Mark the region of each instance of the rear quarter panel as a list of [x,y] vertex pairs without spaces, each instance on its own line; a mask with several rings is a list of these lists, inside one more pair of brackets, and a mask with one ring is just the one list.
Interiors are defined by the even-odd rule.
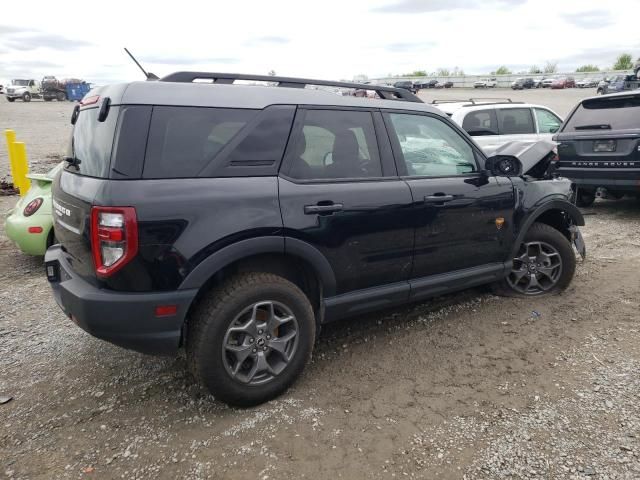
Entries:
[[244,239],[282,234],[282,220],[279,208],[276,177],[236,177],[232,178],[204,178],[157,180],[108,181],[95,199],[95,204],[109,206],[135,206],[138,220],[139,252],[136,258],[113,277],[105,282],[110,289],[126,291],[151,291],[176,289],[193,269],[211,254],[230,244]]

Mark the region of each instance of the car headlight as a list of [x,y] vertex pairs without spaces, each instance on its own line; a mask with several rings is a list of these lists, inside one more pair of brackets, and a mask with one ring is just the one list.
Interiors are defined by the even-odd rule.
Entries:
[[23,216],[28,217],[34,214],[41,206],[43,202],[43,198],[39,197],[38,197],[33,200],[27,204],[23,211]]

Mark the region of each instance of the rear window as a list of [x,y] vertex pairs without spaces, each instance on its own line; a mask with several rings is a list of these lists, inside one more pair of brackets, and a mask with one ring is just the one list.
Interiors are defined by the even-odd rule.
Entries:
[[68,164],[64,169],[82,175],[107,179],[108,175],[115,130],[119,112],[119,107],[113,106],[110,110],[109,114],[104,122],[98,122],[97,118],[99,108],[81,110],[74,128],[71,141],[69,156],[75,159],[75,165]]
[[179,178],[196,177],[216,156],[257,114],[257,110],[247,110],[193,107],[154,107],[152,115],[146,153],[143,178]]
[[605,97],[583,101],[568,121],[562,131],[599,131],[631,129],[635,129],[640,128],[640,96],[636,95],[634,96],[611,97],[609,98]]

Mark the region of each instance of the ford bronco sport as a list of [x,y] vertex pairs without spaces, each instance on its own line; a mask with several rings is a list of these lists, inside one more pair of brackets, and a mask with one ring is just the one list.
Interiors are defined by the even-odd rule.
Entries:
[[[90,92],[72,114],[74,129],[66,165],[53,183],[54,233],[60,243],[48,249],[44,265],[56,300],[71,320],[93,335],[127,348],[152,353],[174,353],[183,346],[192,372],[218,399],[234,405],[253,405],[275,397],[293,383],[309,360],[317,331],[324,322],[415,301],[480,284],[493,283],[503,294],[538,295],[564,290],[574,276],[575,258],[571,240],[580,240],[581,213],[569,202],[570,182],[561,179],[539,180],[521,175],[519,159],[505,154],[487,159],[469,136],[443,113],[423,103],[409,91],[392,87],[285,78],[180,71],[157,81],[105,86]],[[374,90],[378,99],[341,96],[307,85]],[[266,81],[272,86],[240,85],[236,80]]]

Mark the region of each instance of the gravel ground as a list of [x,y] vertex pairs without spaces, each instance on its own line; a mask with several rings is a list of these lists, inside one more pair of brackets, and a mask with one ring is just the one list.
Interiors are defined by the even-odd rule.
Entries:
[[[599,201],[586,211],[587,225],[583,230],[589,253],[586,261],[579,263],[573,284],[561,295],[537,299],[496,298],[485,289],[474,289],[419,304],[339,322],[322,329],[312,362],[294,388],[275,401],[247,410],[229,409],[206,394],[186,373],[184,358],[158,358],[130,352],[95,339],[72,324],[57,308],[42,273],[42,259],[20,255],[0,230],[0,395],[14,398],[0,407],[0,477],[19,479],[86,478],[232,478],[236,479],[363,478],[451,478],[484,479],[521,478],[640,479],[640,298],[640,203],[632,199],[617,201]],[[61,104],[16,104],[11,108],[26,107],[34,113],[30,149],[53,155],[56,141],[49,129],[66,136],[68,114]],[[17,197],[0,197],[0,212],[7,212]],[[48,146],[37,146],[37,127],[46,132]],[[37,107],[60,110],[45,121]],[[7,124],[4,105],[0,106],[0,124]]]

